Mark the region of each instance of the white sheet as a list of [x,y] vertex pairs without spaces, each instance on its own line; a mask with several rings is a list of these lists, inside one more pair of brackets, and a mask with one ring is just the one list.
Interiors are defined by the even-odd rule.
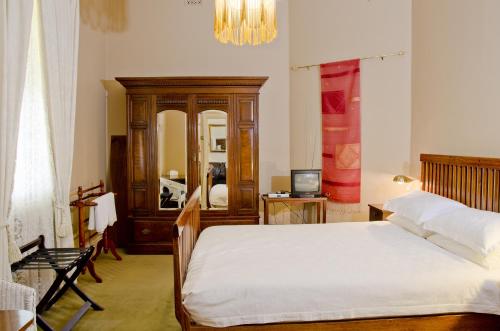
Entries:
[[499,273],[484,269],[388,222],[356,222],[349,223],[303,225],[249,226],[219,226],[207,228],[201,234],[192,256],[186,281],[182,290],[183,303],[195,321],[202,325],[220,327],[235,325],[295,321],[330,320],[382,316],[433,314],[452,312],[475,312],[500,314],[500,304]]

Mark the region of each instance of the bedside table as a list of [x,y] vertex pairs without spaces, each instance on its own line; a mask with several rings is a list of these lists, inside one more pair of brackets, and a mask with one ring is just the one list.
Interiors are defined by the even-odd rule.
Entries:
[[391,216],[392,212],[385,210],[383,210],[383,204],[369,204],[369,221],[380,221],[386,219],[390,214]]

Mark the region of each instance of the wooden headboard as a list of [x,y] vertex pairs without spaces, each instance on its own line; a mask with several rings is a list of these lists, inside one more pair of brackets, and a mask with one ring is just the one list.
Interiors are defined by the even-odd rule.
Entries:
[[500,212],[500,159],[492,158],[421,154],[420,158],[421,164],[421,172],[422,190],[437,194],[463,203],[470,207],[489,211]]

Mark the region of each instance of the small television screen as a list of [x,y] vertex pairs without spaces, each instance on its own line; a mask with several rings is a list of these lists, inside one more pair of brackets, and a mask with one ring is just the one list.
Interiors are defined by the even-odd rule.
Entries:
[[291,181],[292,195],[297,196],[308,196],[306,197],[321,195],[321,169],[309,169],[307,170],[291,170]]

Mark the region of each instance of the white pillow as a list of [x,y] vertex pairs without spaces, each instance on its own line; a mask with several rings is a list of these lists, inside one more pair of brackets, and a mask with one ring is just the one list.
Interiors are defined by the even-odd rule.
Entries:
[[408,194],[390,200],[385,203],[383,209],[391,211],[399,215],[410,219],[417,224],[421,224],[435,217],[460,208],[466,208],[466,206],[458,202],[438,195],[423,191],[415,191]]
[[387,219],[390,223],[397,225],[410,232],[418,236],[425,238],[432,234],[432,232],[427,230],[423,229],[422,225],[417,224],[410,219],[407,218],[394,213],[388,216]]
[[209,201],[211,206],[214,207],[223,208],[228,206],[228,188],[226,184],[215,184],[211,189],[209,195]]
[[500,214],[492,212],[469,208],[461,208],[445,214],[440,215],[430,220],[424,224],[424,229],[438,233],[468,247],[481,254],[486,255],[500,244]]
[[485,256],[476,252],[470,248],[455,241],[451,239],[445,237],[439,234],[433,234],[427,238],[431,242],[432,242],[438,246],[452,253],[477,264],[491,270],[500,268],[500,248],[496,248],[489,254]]

